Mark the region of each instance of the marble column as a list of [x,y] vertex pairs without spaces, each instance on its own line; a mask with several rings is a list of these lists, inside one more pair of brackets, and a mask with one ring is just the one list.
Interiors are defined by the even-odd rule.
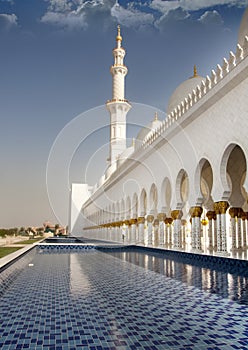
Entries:
[[172,211],[171,212],[171,216],[174,222],[173,242],[173,248],[177,249],[181,249],[182,247],[181,227],[181,219],[183,214],[181,210],[174,210]]
[[228,255],[227,250],[227,243],[226,222],[226,212],[229,206],[228,202],[224,201],[219,201],[221,202],[215,202],[214,205],[214,209],[216,214],[217,230],[217,253],[221,255]]
[[195,207],[191,207],[190,212],[191,217],[192,221],[192,249],[193,251],[202,252],[201,235],[201,216],[203,211],[202,207],[198,206],[193,206]]
[[137,221],[138,223],[138,242],[139,244],[143,244],[143,246],[145,242],[144,231],[145,218],[143,217],[138,217]]
[[159,246],[164,246],[165,242],[165,225],[164,221],[166,217],[167,216],[163,213],[159,213],[157,216],[157,218],[159,221]]
[[172,226],[173,220],[172,218],[168,218],[166,219],[167,223],[166,228],[167,228],[168,238],[168,247],[171,248],[172,246]]
[[236,221],[238,214],[238,208],[233,207],[229,209],[229,214],[231,218],[231,223],[230,227],[231,233],[231,248],[232,250],[236,250],[237,246],[237,234]]
[[117,228],[116,226],[116,241],[122,243],[122,226],[123,222],[122,221],[118,221],[116,224]]
[[183,219],[182,221],[181,219],[181,225],[182,225],[181,229],[182,235],[182,246],[185,250],[186,246],[186,230],[187,220]]
[[243,231],[243,248],[246,249],[247,247],[247,218],[248,218],[247,214],[248,214],[247,212],[243,212],[242,215]]
[[125,241],[126,243],[130,243],[130,231],[129,220],[127,219],[128,220],[124,220],[125,230],[125,236],[126,234]]
[[137,223],[137,219],[135,218],[133,218],[129,220],[130,222],[131,227],[130,228],[131,243],[134,244],[136,244],[136,237]]
[[147,218],[147,223],[148,229],[147,227],[148,233],[148,246],[151,245],[152,245],[153,239],[153,224],[154,216],[152,215],[148,215]]
[[210,250],[213,250],[214,248],[214,242],[213,244],[214,236],[214,220],[216,219],[216,215],[214,211],[208,211],[206,214],[206,215],[208,219],[208,247],[206,247]]
[[242,248],[242,215],[243,211],[242,208],[238,208],[237,223],[237,239],[238,237],[237,245],[239,250],[243,249]]
[[154,232],[153,237],[153,244],[156,248],[159,244],[159,220],[157,219],[156,218],[153,222],[153,228]]

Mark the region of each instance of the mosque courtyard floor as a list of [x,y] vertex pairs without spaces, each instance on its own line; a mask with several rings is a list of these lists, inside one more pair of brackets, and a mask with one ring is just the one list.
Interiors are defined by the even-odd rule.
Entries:
[[147,252],[131,250],[97,250],[92,246],[88,249],[77,250],[65,248],[61,250],[33,248],[14,263],[3,269],[0,274],[1,283],[0,292],[0,348],[5,350],[22,349],[57,350],[72,349],[108,350],[141,349],[153,350],[180,349],[248,349],[248,278],[245,271],[223,269],[213,270],[203,267],[196,262],[192,265]]

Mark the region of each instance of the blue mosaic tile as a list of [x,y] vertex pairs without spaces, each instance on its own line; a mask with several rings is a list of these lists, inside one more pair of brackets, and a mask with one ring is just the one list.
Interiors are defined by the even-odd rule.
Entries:
[[[74,250],[50,252],[40,249],[36,253],[32,252],[0,273],[0,275],[6,286],[1,290],[0,305],[1,316],[0,323],[0,349],[14,349],[55,350],[77,349],[108,350],[147,349],[151,350],[190,349],[248,349],[248,306],[229,299],[229,294],[224,291],[227,282],[232,280],[233,289],[247,286],[240,276],[226,276],[223,271],[219,275],[216,271],[210,272],[199,267],[193,268],[173,264],[168,259],[166,263],[143,254],[133,254],[129,262],[94,249],[86,251],[74,252]],[[207,275],[211,281],[211,273],[214,277],[214,287],[222,289],[224,294],[210,293],[207,287],[212,287],[209,283],[202,289],[205,280],[203,276]],[[143,261],[145,268],[134,263],[132,259]],[[189,281],[185,269],[191,269],[191,281]],[[15,266],[20,263],[19,267],[15,271]],[[28,266],[31,261],[34,266]]]

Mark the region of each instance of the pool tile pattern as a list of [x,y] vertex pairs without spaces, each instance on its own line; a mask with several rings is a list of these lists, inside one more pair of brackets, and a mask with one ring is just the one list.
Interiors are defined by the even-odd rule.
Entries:
[[205,292],[196,287],[117,258],[105,253],[94,250],[81,252],[49,253],[42,252],[30,255],[31,259],[25,261],[23,267],[2,294],[0,300],[0,348],[6,350],[20,349],[53,350],[75,349],[108,350],[141,349],[152,350],[178,349],[182,350],[193,349],[248,349],[248,307],[217,295]]

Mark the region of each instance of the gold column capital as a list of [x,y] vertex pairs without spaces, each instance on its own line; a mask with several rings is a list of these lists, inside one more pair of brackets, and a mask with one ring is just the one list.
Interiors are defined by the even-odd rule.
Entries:
[[164,221],[166,225],[171,225],[173,221],[173,219],[171,217],[167,217],[167,219],[166,217]]
[[238,218],[242,218],[243,210],[241,207],[239,208],[238,209]]
[[130,219],[129,221],[131,225],[136,224],[137,224],[137,219],[135,218]]
[[145,222],[145,218],[143,217],[138,217],[137,221],[139,225],[140,224],[144,224]]
[[243,221],[244,220],[248,219],[248,212],[244,212],[243,210],[241,217]]
[[207,217],[209,221],[212,220],[216,220],[216,215],[215,211],[208,211],[206,214]]
[[154,216],[152,215],[148,215],[147,217],[147,221],[150,223],[152,223],[154,219]]
[[125,225],[129,226],[130,224],[130,220],[125,220],[124,223]]
[[182,226],[186,226],[187,222],[187,220],[183,219],[181,221]]
[[171,212],[171,216],[173,220],[181,219],[183,214],[181,210],[174,210],[172,211]]
[[229,215],[232,217],[230,218],[234,218],[238,216],[239,208],[233,207],[232,206],[229,210]]
[[202,207],[198,206],[195,206],[190,208],[190,213],[191,217],[201,217],[203,211]]
[[160,221],[164,221],[166,217],[166,214],[164,213],[160,213],[157,215],[157,219]]
[[214,209],[217,215],[218,214],[225,214],[229,206],[229,203],[226,201],[218,201],[220,202],[215,202],[214,205]]

